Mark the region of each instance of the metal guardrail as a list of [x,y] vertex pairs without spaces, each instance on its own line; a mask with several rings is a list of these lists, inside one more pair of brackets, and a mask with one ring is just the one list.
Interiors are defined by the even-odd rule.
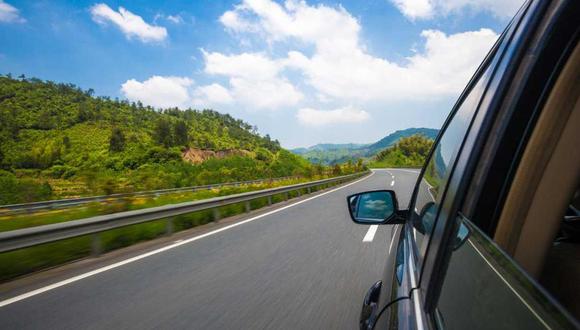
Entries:
[[274,178],[222,183],[206,185],[185,187],[146,191],[127,193],[121,193],[105,195],[66,199],[44,201],[28,203],[4,205],[0,205],[0,215],[3,215],[35,211],[47,209],[51,209],[75,206],[95,202],[102,202],[114,199],[142,196],[154,196],[173,193],[184,192],[191,192],[203,190],[209,190],[217,188],[229,187],[280,181],[291,179],[296,177],[290,176],[286,177]]
[[247,212],[251,210],[249,202],[255,199],[268,197],[268,205],[272,203],[271,199],[273,195],[288,193],[292,191],[298,191],[299,195],[301,190],[306,189],[310,194],[311,188],[330,184],[346,182],[369,173],[363,172],[354,174],[292,185],[261,190],[202,200],[162,206],[98,216],[77,220],[4,232],[0,232],[0,252],[6,252],[42,244],[85,235],[93,234],[92,250],[94,254],[100,254],[100,233],[109,230],[136,224],[168,218],[166,230],[169,235],[173,232],[173,217],[203,210],[214,209],[214,219],[219,219],[218,207],[245,202],[245,208]]

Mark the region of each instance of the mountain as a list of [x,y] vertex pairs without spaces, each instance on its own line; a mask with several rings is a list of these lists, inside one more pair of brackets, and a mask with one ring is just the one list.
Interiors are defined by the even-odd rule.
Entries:
[[417,134],[421,134],[431,139],[435,139],[438,133],[438,129],[426,128],[407,128],[409,129],[399,130],[386,136],[377,142],[369,144],[319,144],[306,148],[301,148],[291,149],[290,151],[303,157],[313,163],[320,163],[326,165],[330,165],[343,163],[349,160],[355,160],[359,158],[367,158],[375,155],[382,150],[393,145],[402,138],[408,137]]
[[348,150],[360,149],[368,145],[366,144],[356,144],[351,143],[347,144],[317,144],[313,146],[306,148],[301,148],[291,149],[291,151],[297,154],[304,154],[309,152],[318,151],[341,150],[345,149]]
[[388,135],[377,142],[372,144],[367,147],[368,152],[367,155],[371,156],[384,149],[394,145],[396,142],[402,138],[407,137],[418,134],[423,135],[428,138],[433,140],[436,138],[439,131],[438,129],[426,128],[407,128],[407,129],[395,131],[395,132]]
[[0,204],[22,202],[51,198],[188,186],[212,183],[294,175],[310,175],[320,167],[314,167],[303,158],[280,147],[279,141],[258,134],[255,127],[229,115],[210,110],[180,110],[176,108],[158,110],[141,104],[115,100],[105,97],[94,97],[92,90],[84,91],[73,85],[33,79],[13,79],[9,76],[0,76]]
[[357,158],[363,157],[365,153],[364,148],[368,145],[360,144],[318,144],[307,148],[303,148],[291,149],[290,151],[303,157],[313,163],[318,164],[330,165],[347,162],[349,159],[354,160]]

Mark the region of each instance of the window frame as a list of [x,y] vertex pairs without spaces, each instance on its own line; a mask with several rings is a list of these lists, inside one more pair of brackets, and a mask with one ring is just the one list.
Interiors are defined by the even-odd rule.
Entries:
[[[506,47],[508,43],[504,41],[511,37],[511,33],[510,28],[513,24],[513,20],[499,37],[480,65],[462,93],[454,105],[437,136],[421,170],[417,180],[415,184],[411,200],[409,204],[409,216],[406,222],[405,229],[408,232],[406,237],[411,237],[410,248],[415,264],[416,275],[420,283],[422,282],[423,272],[431,244],[434,237],[436,228],[439,224],[444,205],[447,189],[450,184],[454,174],[456,165],[464,149],[465,142],[470,133],[471,127],[475,119],[478,115],[480,106],[495,75]],[[470,95],[474,88],[489,71],[489,76],[484,83],[482,94],[475,101],[475,108],[468,124],[465,134],[460,143],[454,159],[449,165],[449,170],[447,171],[443,180],[444,185],[441,186],[436,198],[435,203],[439,206],[436,212],[433,233],[426,234],[420,246],[417,246],[413,233],[413,219],[416,207],[417,197],[420,188],[421,182],[438,146],[450,125],[466,100]]]
[[[455,162],[455,167],[448,181],[438,217],[445,216],[443,220],[437,220],[430,243],[431,249],[426,256],[425,264],[422,270],[420,281],[424,312],[431,315],[435,309],[437,301],[445,276],[445,272],[450,256],[447,245],[455,227],[455,218],[458,213],[465,189],[467,185],[466,173],[473,170],[475,155],[473,151],[477,149],[476,141],[480,138],[484,118],[488,118],[495,108],[491,101],[501,97],[504,91],[499,82],[505,80],[513,75],[512,64],[517,60],[522,47],[524,30],[530,18],[527,13],[534,11],[538,4],[537,2],[527,1],[521,8],[504,31],[496,44],[497,49],[493,57],[487,57],[485,61],[493,62],[493,71],[487,83],[486,89],[480,98],[478,108],[464,139],[462,148]],[[479,76],[484,72],[478,72]],[[428,317],[432,321],[434,317]]]

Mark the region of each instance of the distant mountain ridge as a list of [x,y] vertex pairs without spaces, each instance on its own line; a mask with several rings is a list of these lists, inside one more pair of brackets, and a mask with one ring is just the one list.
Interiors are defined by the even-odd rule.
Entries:
[[371,144],[357,144],[353,143],[341,144],[336,144],[325,143],[321,144],[317,144],[309,147],[296,148],[291,150],[291,151],[297,154],[302,154],[313,151],[325,151],[329,150],[348,149],[350,150],[361,149]]
[[431,139],[435,139],[439,131],[438,129],[428,128],[406,128],[408,129],[398,130],[386,136],[377,142],[369,144],[356,144],[352,143],[340,144],[334,144],[324,143],[305,148],[297,148],[289,150],[294,153],[302,156],[313,163],[318,163],[330,165],[347,162],[349,160],[363,157],[364,158],[372,157],[380,151],[393,145],[400,139],[406,137],[417,134],[421,134]]
[[369,155],[373,155],[382,150],[393,145],[401,138],[406,137],[417,134],[421,134],[431,139],[435,139],[439,131],[438,129],[428,128],[410,128],[402,130],[398,130],[388,135],[379,141],[368,146]]

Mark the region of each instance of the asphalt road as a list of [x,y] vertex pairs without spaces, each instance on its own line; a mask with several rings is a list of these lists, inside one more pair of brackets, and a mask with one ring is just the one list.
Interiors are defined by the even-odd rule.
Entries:
[[[362,296],[371,285],[381,277],[391,234],[391,226],[380,226],[370,241],[370,226],[356,225],[350,221],[346,205],[346,196],[359,191],[378,189],[393,189],[397,193],[400,207],[406,208],[417,176],[416,170],[376,170],[372,175],[354,183],[282,208],[265,216],[138,260],[0,307],[0,329],[301,329],[357,329]],[[0,295],[0,303],[10,297]]]

